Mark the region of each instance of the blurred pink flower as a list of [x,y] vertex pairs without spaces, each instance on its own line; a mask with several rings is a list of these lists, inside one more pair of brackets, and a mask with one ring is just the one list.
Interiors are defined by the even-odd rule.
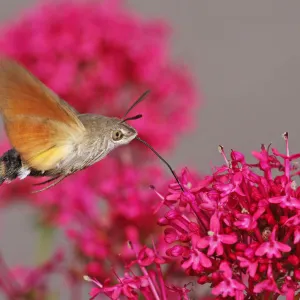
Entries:
[[0,46],[1,52],[12,57],[21,62],[40,79],[47,85],[76,108],[81,113],[89,112],[121,117],[132,102],[143,92],[148,89],[152,90],[147,100],[136,108],[145,117],[134,124],[140,135],[157,149],[169,149],[180,134],[193,124],[192,112],[195,108],[195,91],[192,78],[187,69],[183,65],[173,62],[170,58],[169,44],[170,30],[164,21],[147,21],[124,7],[123,1],[111,0],[103,1],[78,2],[64,1],[44,4],[33,9],[18,20],[4,27],[0,36]]
[[52,255],[53,256],[41,265],[35,268],[23,267],[15,267],[9,270],[8,267],[5,263],[2,257],[0,257],[0,288],[5,295],[6,295],[7,299],[25,299],[30,295],[34,295],[35,299],[39,299],[41,300],[46,299],[49,292],[49,276],[56,274],[61,274],[63,270],[62,271],[63,253],[60,251],[58,251]]

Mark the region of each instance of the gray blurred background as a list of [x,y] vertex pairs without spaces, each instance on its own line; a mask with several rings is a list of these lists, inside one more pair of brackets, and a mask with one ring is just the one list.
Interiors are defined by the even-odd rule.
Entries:
[[[192,166],[203,172],[209,172],[211,165],[222,162],[216,146],[221,143],[229,150],[233,148],[250,154],[252,150],[260,148],[260,143],[272,143],[280,149],[284,148],[281,134],[285,131],[289,131],[292,152],[300,152],[300,140],[298,136],[300,103],[299,99],[300,91],[300,0],[255,0],[247,1],[233,0],[219,1],[197,0],[127,0],[128,4],[146,16],[166,18],[175,29],[172,41],[174,58],[179,58],[187,63],[195,75],[202,94],[203,104],[197,115],[197,127],[194,132],[182,137],[175,153],[169,159],[175,167]],[[36,237],[30,229],[30,224],[26,221],[32,212],[27,208],[15,208],[0,217],[0,245],[9,263],[29,263],[33,261],[33,243]],[[0,0],[0,21],[12,18],[35,1],[31,0]]]

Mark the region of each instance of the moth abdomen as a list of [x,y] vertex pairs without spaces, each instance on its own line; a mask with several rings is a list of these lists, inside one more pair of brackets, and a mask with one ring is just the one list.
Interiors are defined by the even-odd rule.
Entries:
[[0,157],[0,185],[4,183],[5,182],[9,183],[10,182],[17,178],[22,179],[23,179],[28,176],[37,177],[41,177],[49,175],[43,172],[24,166],[20,155],[15,149],[11,149],[7,151]]
[[6,169],[6,167],[3,161],[1,161],[0,164],[0,185],[4,183],[5,179]]
[[15,149],[11,149],[6,152],[0,157],[0,184],[4,183],[5,181],[9,182],[17,178],[19,175],[22,169],[22,162],[19,154]]

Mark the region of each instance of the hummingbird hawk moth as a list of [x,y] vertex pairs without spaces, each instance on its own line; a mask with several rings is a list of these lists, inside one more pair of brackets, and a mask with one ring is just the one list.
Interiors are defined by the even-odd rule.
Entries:
[[183,191],[183,188],[171,166],[146,142],[138,137],[137,131],[125,121],[141,118],[142,114],[126,118],[131,109],[144,99],[148,91],[143,94],[127,111],[122,119],[95,114],[81,114],[57,95],[18,63],[8,58],[0,58],[0,111],[2,115],[5,129],[10,142],[13,148],[6,152],[0,159],[0,184],[19,178],[22,179],[28,176],[41,177],[49,177],[49,180],[37,184],[52,183],[36,192],[43,191],[57,184],[67,177],[92,165],[102,159],[115,148],[129,143],[135,139],[140,141],[148,147],[168,166]]

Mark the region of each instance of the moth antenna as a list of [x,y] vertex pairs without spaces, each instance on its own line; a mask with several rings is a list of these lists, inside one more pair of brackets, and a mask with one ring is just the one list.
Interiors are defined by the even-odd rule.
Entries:
[[150,90],[145,91],[132,105],[131,105],[124,115],[122,119],[126,118],[126,117],[131,110],[142,101],[143,101],[148,94],[149,92],[150,94]]
[[164,162],[171,172],[179,185],[183,193],[184,191],[184,189],[178,177],[175,172],[172,168],[170,164],[148,143],[137,136],[136,139],[143,143],[145,145],[157,155],[160,159],[160,160]]
[[35,186],[42,185],[53,181],[60,177],[61,176],[56,176],[54,177],[49,179],[45,181],[33,184]]
[[41,190],[36,190],[32,192],[33,194],[41,192],[46,190],[56,185],[66,178],[69,175],[65,175],[63,176],[58,178],[56,181],[49,185],[44,188],[40,189]]

